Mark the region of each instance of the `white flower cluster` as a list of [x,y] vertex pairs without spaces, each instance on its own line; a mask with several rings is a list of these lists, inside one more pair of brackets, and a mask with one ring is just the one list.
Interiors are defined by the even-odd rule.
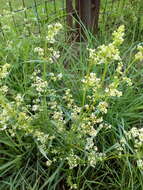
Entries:
[[136,161],[137,165],[140,170],[143,170],[143,156],[142,152],[143,142],[143,128],[132,127],[129,131],[124,130],[124,132],[125,136],[120,139],[120,145],[118,151],[119,149],[120,153],[126,150],[126,147],[130,146],[129,145],[129,143],[132,148],[132,152],[134,155],[134,157]]
[[6,85],[2,85],[1,87],[0,85],[0,92],[4,94],[6,94],[8,91],[8,87]]
[[73,177],[70,175],[68,175],[67,180],[67,184],[69,185],[70,189],[75,189],[73,190],[77,189],[78,189],[78,188],[77,184],[73,183]]
[[137,163],[138,169],[139,167],[142,171],[143,169],[143,159],[139,159],[138,161],[137,159]]
[[123,74],[122,69],[123,71],[123,63],[121,62],[119,62],[117,68],[116,67],[116,72],[121,75]]
[[123,36],[124,38],[124,33],[125,29],[124,25],[121,25],[116,32],[115,30],[112,35],[113,35],[113,43],[115,46],[119,46],[123,43],[124,39]]
[[140,44],[137,48],[138,50],[137,54],[135,56],[135,60],[138,61],[143,61],[143,46],[140,46]]
[[[95,138],[100,130],[104,125],[100,125],[103,124],[103,117],[101,116],[97,116],[99,115],[93,112],[90,113],[86,115],[85,113],[84,118],[82,118],[82,121],[80,125],[80,129],[83,134],[87,136],[90,136],[91,138]],[[97,126],[97,130],[96,128]]]
[[[0,126],[1,130],[3,130],[7,129],[13,137],[14,135],[15,137],[15,131],[16,129],[20,129],[24,130],[26,134],[29,134],[31,131],[31,125],[30,127],[31,118],[25,111],[24,107],[22,107],[20,102],[15,104],[15,102],[8,102],[8,101],[4,96],[0,96]],[[11,121],[13,121],[13,125],[12,126]]]
[[133,84],[131,79],[125,76],[121,79],[124,79],[122,80],[126,82],[128,86],[132,86],[132,84]]
[[140,148],[143,144],[143,128],[137,129],[139,128],[133,127],[127,134],[127,137],[128,135],[129,139],[132,139],[133,137],[135,144],[134,145],[136,149],[134,150],[139,151]]
[[0,79],[2,79],[7,78],[5,77],[9,74],[10,64],[7,63],[5,64],[1,67],[0,68]]
[[[65,128],[65,123],[63,111],[62,112],[61,108],[56,100],[51,98],[51,99],[48,103],[49,108],[50,110],[51,116],[51,120],[54,121],[54,122],[56,125],[58,132],[64,132]],[[54,96],[54,93],[53,94]]]
[[46,164],[48,167],[51,166],[52,162],[51,160],[47,160],[46,163]]
[[17,94],[15,98],[15,104],[16,102],[17,106],[20,106],[22,104],[23,100],[23,98],[21,94]]
[[102,161],[106,158],[106,154],[104,153],[98,153],[95,151],[91,151],[88,155],[88,164],[93,167],[96,167],[96,165],[98,161]]
[[51,48],[47,48],[46,54],[47,58],[47,60],[51,63],[55,63],[60,56],[60,51],[53,49],[55,48],[49,47]]
[[82,108],[76,105],[76,104],[71,93],[71,90],[70,89],[66,89],[65,94],[63,97],[63,99],[66,103],[67,106],[71,112],[71,116],[73,120],[77,119],[78,116],[81,111]]
[[45,80],[44,80],[40,77],[37,75],[41,72],[38,70],[34,72],[32,77],[31,78],[33,81],[32,87],[34,87],[38,93],[39,95],[45,92],[48,87],[48,82]]
[[97,48],[97,50],[92,49],[88,49],[89,51],[89,60],[90,64],[94,65],[94,64],[96,65],[105,63],[109,63],[115,61],[119,61],[121,60],[120,55],[120,53],[118,49],[118,46],[122,44],[124,39],[123,40],[124,32],[124,26],[120,26],[117,31],[116,30],[113,34],[113,43],[110,43],[110,44],[106,46],[107,45],[102,45]]
[[67,160],[70,167],[70,169],[74,169],[73,168],[78,166],[80,159],[79,157],[72,152],[71,155],[70,153],[68,157],[66,157],[66,161]]
[[44,49],[39,47],[35,47],[34,50],[35,53],[39,53],[37,54],[42,57],[43,55],[44,57]]
[[108,46],[104,45],[99,46],[97,49],[97,50],[88,49],[89,51],[89,60],[90,64],[100,65],[101,64],[116,60],[118,61],[121,60],[119,53],[119,50],[113,45],[115,44],[110,43]]
[[61,80],[63,76],[62,73],[60,73],[56,75],[53,73],[49,73],[48,76],[49,76],[51,80],[56,81]]
[[48,27],[48,33],[46,37],[46,40],[50,43],[55,43],[56,42],[55,37],[62,28],[62,25],[60,23],[56,23],[54,24],[50,24]]
[[106,96],[115,97],[121,97],[122,95],[122,91],[119,91],[116,87],[115,83],[112,83],[109,85],[110,86],[105,89]]
[[104,101],[102,103],[101,101],[97,107],[99,110],[101,112],[106,114],[107,113],[108,103]]
[[86,88],[86,86],[89,87],[94,87],[98,88],[100,85],[100,83],[101,79],[99,78],[97,78],[96,74],[92,72],[92,73],[89,74],[89,76],[85,76],[84,80],[83,78],[82,81],[85,86]]

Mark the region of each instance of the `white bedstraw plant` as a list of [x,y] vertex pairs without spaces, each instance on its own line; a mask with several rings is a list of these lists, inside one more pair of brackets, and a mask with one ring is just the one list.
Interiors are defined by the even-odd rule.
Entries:
[[[123,42],[124,30],[124,26],[120,26],[113,34],[113,42],[107,45],[102,45],[95,49],[88,48],[89,54],[88,60],[89,70],[81,80],[81,90],[82,94],[81,103],[77,103],[76,99],[72,93],[72,90],[68,88],[62,90],[62,94],[56,84],[62,83],[63,73],[48,73],[44,78],[42,75],[42,71],[36,68],[31,77],[31,84],[29,88],[32,94],[28,97],[32,99],[32,103],[26,105],[25,98],[23,95],[18,94],[13,97],[13,101],[11,101],[7,98],[6,94],[8,90],[3,79],[8,76],[9,65],[0,66],[0,79],[2,79],[0,83],[1,90],[0,91],[0,126],[1,130],[8,130],[13,136],[17,130],[22,130],[25,135],[30,134],[35,138],[40,145],[40,149],[43,149],[48,152],[49,158],[45,164],[49,167],[53,162],[57,162],[63,160],[69,165],[69,169],[72,169],[80,164],[86,166],[96,167],[96,164],[105,160],[108,156],[102,148],[98,144],[98,138],[103,130],[112,130],[112,125],[106,121],[106,116],[107,116],[112,104],[116,101],[124,94],[123,88],[126,84],[129,89],[132,84],[132,82],[123,68],[124,67],[124,63],[121,58],[119,48]],[[48,34],[46,39],[50,43],[56,43],[55,36],[62,27],[61,24],[57,24],[48,26]],[[134,137],[135,139],[135,148],[138,150],[143,141],[142,136],[142,130],[134,129],[135,133],[129,132],[129,138]],[[139,53],[136,54],[135,58],[141,60],[143,56],[142,47],[138,47]],[[35,47],[35,52],[41,56],[45,53],[43,49]],[[37,121],[41,116],[46,123],[43,125],[37,124]],[[58,60],[59,56],[59,51],[58,53],[50,54],[49,59],[53,60],[53,54]],[[140,158],[137,163],[141,169],[142,163]],[[54,47],[52,47],[52,52],[54,51]]]

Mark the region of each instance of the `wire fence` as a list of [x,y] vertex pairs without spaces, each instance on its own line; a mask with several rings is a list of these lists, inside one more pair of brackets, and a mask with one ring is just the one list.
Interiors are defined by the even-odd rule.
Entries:
[[32,34],[41,34],[43,27],[49,23],[54,22],[59,19],[61,22],[65,22],[65,1],[59,0],[60,1],[50,0],[7,0],[6,4],[5,1],[1,0],[0,3],[0,33],[2,38],[6,37],[9,32],[9,30],[14,30],[17,34],[18,36],[23,37],[28,36]]
[[[67,22],[73,31],[77,29],[76,21],[79,23],[80,20],[78,19],[77,14],[80,18],[81,15],[77,13],[76,0],[75,1],[71,0],[0,0],[0,38],[5,39],[9,34],[11,30],[14,30],[19,37],[25,37],[34,34],[40,34],[47,29],[45,26],[50,23],[59,21],[65,26],[67,26]],[[100,10],[98,15],[96,7],[88,19],[92,19],[95,13],[99,17],[98,22],[98,29],[96,32],[100,37],[100,35],[108,37],[111,33],[118,25],[123,24],[126,26],[131,36],[132,40],[137,40],[141,39],[143,31],[143,5],[142,0],[101,0],[100,3]],[[89,2],[95,3],[100,0],[77,0],[77,1],[81,1],[82,8],[84,2],[88,3]],[[89,6],[85,6],[86,11]],[[88,18],[86,14],[84,18]]]

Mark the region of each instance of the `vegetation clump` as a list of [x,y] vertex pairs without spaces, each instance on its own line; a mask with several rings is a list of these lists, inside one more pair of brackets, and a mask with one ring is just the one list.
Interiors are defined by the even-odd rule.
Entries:
[[[142,88],[138,77],[142,76],[142,69],[138,74],[136,65],[143,61],[143,46],[139,45],[135,54],[127,63],[122,56],[121,50],[124,39],[125,28],[122,24],[113,34],[113,40],[111,43],[102,45],[96,48],[91,48],[89,43],[84,55],[77,59],[71,57],[70,69],[66,69],[62,62],[67,56],[69,50],[60,50],[61,45],[57,39],[59,32],[63,29],[61,23],[56,23],[48,26],[48,32],[45,38],[45,45],[40,45],[39,40],[32,37],[32,44],[24,41],[18,44],[11,41],[12,47],[4,49],[2,57],[3,61],[0,67],[0,139],[1,146],[0,151],[1,156],[0,163],[1,189],[35,189],[39,190],[46,189],[95,189],[106,189],[107,183],[110,189],[131,189],[137,185],[138,189],[142,189],[143,155],[142,149],[143,145],[142,114],[143,103],[142,94]],[[15,53],[17,44],[21,46],[17,56],[25,51],[26,53],[20,58],[15,57]],[[5,62],[5,53],[7,53],[7,61]],[[32,56],[29,60],[29,52]],[[9,57],[13,58],[12,62]]]

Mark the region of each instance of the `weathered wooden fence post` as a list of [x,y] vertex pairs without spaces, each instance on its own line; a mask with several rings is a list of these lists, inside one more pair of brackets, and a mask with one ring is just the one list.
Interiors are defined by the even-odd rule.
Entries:
[[92,10],[91,11],[92,25],[93,28],[92,29],[96,35],[98,31],[99,16],[100,12],[100,0],[92,0],[92,8],[91,6]]
[[[77,36],[78,36],[77,40],[82,39],[82,36],[84,36],[84,26],[90,31],[94,34],[97,34],[98,28],[99,13],[100,7],[100,0],[66,0],[67,19],[68,26],[72,28],[76,28],[77,32]],[[73,19],[75,16],[76,22],[75,26],[73,20]],[[75,12],[74,14],[72,13]]]
[[66,4],[67,18],[67,22],[69,27],[72,27],[73,25],[73,0],[66,0]]
[[[73,26],[73,0],[66,0],[66,5],[67,19],[67,24],[68,28],[71,28],[72,30]],[[72,35],[69,31],[68,33],[68,37],[69,35],[68,39],[72,40]]]

